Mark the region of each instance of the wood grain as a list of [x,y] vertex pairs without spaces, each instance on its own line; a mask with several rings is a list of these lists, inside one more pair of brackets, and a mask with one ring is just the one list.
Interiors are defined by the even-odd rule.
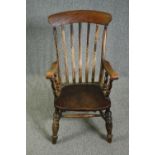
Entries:
[[49,24],[50,22],[52,26],[56,26],[68,24],[75,23],[83,22],[90,23],[94,23],[104,25],[108,25],[112,19],[112,17],[110,13],[98,11],[86,10],[76,10],[74,11],[68,11],[54,14],[49,16],[48,18]]
[[58,48],[58,44],[57,31],[56,27],[53,27],[54,43],[56,51],[56,55],[58,63],[58,76],[61,82],[61,76],[59,75],[61,75],[60,72],[59,58],[60,52]]
[[[107,141],[110,143],[112,140],[112,114],[110,110],[111,104],[110,97],[109,97],[112,87],[112,81],[118,79],[118,73],[115,71],[113,69],[109,62],[105,58],[106,47],[107,31],[107,27],[110,22],[112,18],[111,14],[105,12],[89,10],[76,10],[74,11],[68,11],[55,14],[48,17],[48,22],[52,25],[53,29],[54,39],[56,51],[56,55],[57,61],[52,64],[50,69],[47,73],[46,78],[50,79],[54,94],[55,99],[54,100],[55,112],[53,116],[53,121],[52,132],[53,130],[52,141],[54,145],[58,139],[59,120],[62,116],[66,118],[80,118],[101,117],[105,120],[106,124],[107,134]],[[104,30],[102,34],[101,61],[101,65],[100,72],[99,81],[95,81],[95,77],[96,57],[97,46],[99,34],[99,25],[104,26]],[[93,45],[93,54],[92,61],[89,57],[90,35],[91,37],[90,30],[91,23],[96,24],[95,37]],[[72,67],[72,76],[73,82],[71,85],[69,82],[68,61],[70,57],[68,57],[69,53],[68,48],[66,43],[68,43],[68,38],[70,38],[71,59]],[[66,79],[66,83],[61,83],[61,79],[59,80],[58,74],[60,74],[59,64],[61,60],[60,57],[64,58],[65,73]],[[74,35],[75,29],[74,31],[73,23],[78,23],[77,35],[78,42],[77,53],[77,57],[78,61],[76,65],[75,58]],[[82,23],[87,23],[87,33],[86,50],[84,51],[82,49],[83,42],[82,41],[83,36],[85,33],[82,34]],[[87,52],[86,53],[85,64],[85,83],[82,83],[82,56],[83,56],[82,52]],[[59,25],[61,29],[62,46],[63,54],[58,48],[58,39],[57,32]],[[64,31],[64,24],[70,24],[70,33],[65,39],[65,34],[66,26]],[[66,111],[84,111],[88,113],[67,114],[61,114]],[[89,65],[92,65],[92,77],[91,82],[89,82]],[[78,67],[79,75],[79,80],[75,85],[76,79],[76,66]],[[88,111],[95,112],[99,110],[100,114],[92,114]]]
[[72,59],[72,75],[73,83],[75,83],[76,79],[76,77],[75,72],[76,74],[75,69],[75,55],[74,42],[74,33],[73,24],[71,24],[70,27],[70,33],[71,37],[70,35],[71,41],[71,45]]
[[101,58],[104,59],[106,58],[106,48],[107,34],[107,26],[104,27],[103,38],[102,46],[103,50],[102,48],[102,54],[103,54]]
[[102,62],[105,58],[106,46],[106,42],[107,30],[107,26],[104,26],[104,28],[102,36],[102,41],[101,54],[101,64],[100,69],[99,82],[102,83],[103,82],[104,74],[104,68]]
[[84,111],[99,110],[103,110],[110,106],[111,104],[109,99],[104,97],[102,90],[99,85],[83,84],[74,84],[72,85],[68,85],[62,88],[61,93],[61,94],[57,100],[55,102],[55,106],[60,109],[62,110],[77,111]]
[[112,65],[111,67],[110,63],[106,60],[103,61],[103,66],[104,68],[107,72],[110,77],[110,79],[115,80],[119,78],[119,76],[117,72],[113,70]]
[[58,61],[55,61],[55,62],[51,64],[51,68],[49,70],[46,74],[46,78],[49,79],[53,78],[58,71]]
[[81,41],[81,37],[82,25],[83,24],[79,23],[79,82],[82,82],[82,54]]
[[78,113],[80,114],[65,114],[61,117],[68,118],[86,118],[97,117],[101,117],[101,115],[99,114],[84,114]]
[[96,53],[97,43],[99,30],[99,26],[97,24],[96,27],[95,35],[94,46],[93,56],[92,67],[93,65],[92,72],[92,82],[94,82],[95,78],[95,73],[96,59]]
[[61,28],[62,42],[62,46],[64,51],[64,55],[65,67],[66,83],[67,81],[69,84],[68,70],[68,62],[67,64],[68,60],[67,62],[68,58],[67,50],[66,43],[65,34],[64,27],[62,24]]
[[85,75],[85,82],[88,82],[88,75],[89,71],[88,73],[89,69],[88,71],[89,59],[88,55],[89,43],[90,29],[90,23],[88,23],[87,26],[87,39],[86,52],[86,62]]

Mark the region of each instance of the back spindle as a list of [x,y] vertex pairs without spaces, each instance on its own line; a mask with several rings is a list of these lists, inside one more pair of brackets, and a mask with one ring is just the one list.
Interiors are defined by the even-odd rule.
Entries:
[[102,37],[102,41],[101,54],[101,62],[100,71],[100,75],[99,80],[101,84],[103,82],[104,74],[104,70],[103,69],[104,65],[103,67],[103,62],[105,58],[106,49],[106,45],[107,33],[107,25],[105,25],[104,28]]
[[88,23],[87,26],[87,39],[86,52],[86,65],[85,76],[86,74],[85,79],[86,77],[85,81],[88,82],[88,70],[89,60],[88,53],[89,43],[90,29],[90,23]]
[[71,37],[70,35],[71,43],[71,50],[72,54],[71,52],[72,58],[72,75],[73,83],[75,83],[75,55],[74,44],[73,39],[74,37],[73,24],[70,24],[70,33]]
[[103,38],[103,46],[102,44],[103,51],[102,49],[103,53],[103,54],[102,58],[105,59],[106,55],[105,56],[106,52],[106,47],[107,33],[107,26],[104,27]]
[[92,72],[92,82],[94,82],[95,78],[95,73],[96,59],[96,53],[97,43],[99,30],[99,26],[96,24],[95,38],[94,43],[94,47],[93,56],[92,67],[93,65]]
[[[72,72],[71,70],[72,78],[72,82],[74,83],[76,82],[76,74],[80,74],[78,76],[79,79],[77,81],[80,83],[82,83],[83,79],[82,71],[82,67],[85,67],[83,68],[85,71],[85,80],[84,80],[86,83],[89,82],[89,71],[92,70],[91,77],[91,82],[95,82],[96,76],[95,77],[97,70],[96,72],[97,62],[97,49],[99,38],[100,33],[99,32],[99,28],[100,28],[98,23],[96,23],[95,28],[94,42],[92,55],[92,59],[89,57],[91,57],[89,52],[90,52],[89,48],[90,44],[90,39],[91,23],[87,23],[86,43],[85,58],[85,66],[83,66],[82,57],[83,56],[82,52],[82,22],[78,22],[78,58],[76,58],[75,49],[74,37],[74,23],[70,23],[70,37],[65,38],[65,34],[64,25],[60,25],[61,37],[62,41],[62,51],[64,52],[60,52],[60,49],[58,49],[58,45],[57,41],[58,37],[57,35],[57,31],[56,27],[53,27],[54,37],[55,46],[57,54],[57,59],[59,63],[59,67],[58,65],[59,71],[59,78],[60,76],[60,57],[61,55],[59,54],[63,54],[62,55],[64,66],[64,74],[63,72],[61,73],[65,75],[66,83],[68,83],[70,82],[69,77],[69,64],[68,60],[71,58],[71,64]],[[109,25],[104,25],[104,28],[102,33],[101,53],[101,60],[100,71],[97,82],[100,82],[103,86],[104,82],[104,78],[105,74],[104,69],[103,62],[105,58],[106,52],[107,29],[107,27]],[[70,38],[70,43],[71,57],[69,57],[68,57],[70,52],[68,51],[66,39]],[[78,60],[78,63],[76,65],[76,59]],[[76,72],[76,68],[78,71],[79,72]]]
[[53,27],[54,43],[56,51],[56,55],[58,63],[58,74],[59,80],[61,80],[60,71],[60,67],[59,62],[60,64],[59,59],[60,61],[59,56],[60,54],[58,49],[58,45],[57,40],[58,42],[57,37],[57,31],[56,27]]
[[82,55],[81,42],[81,33],[82,25],[83,24],[79,23],[79,81],[81,84],[82,80]]
[[64,56],[65,64],[65,68],[66,82],[70,83],[69,82],[68,73],[68,65],[67,61],[68,63],[67,58],[68,58],[67,51],[66,43],[65,34],[64,27],[62,24],[61,29],[62,43],[62,47],[64,51]]

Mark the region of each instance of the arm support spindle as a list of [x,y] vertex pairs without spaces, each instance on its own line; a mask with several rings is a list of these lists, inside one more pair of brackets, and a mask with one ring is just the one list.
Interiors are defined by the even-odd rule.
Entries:
[[58,97],[60,95],[61,89],[61,83],[60,79],[58,75],[58,62],[57,61],[53,63],[52,64],[50,70],[48,71],[46,75],[46,79],[48,79],[52,82],[51,83],[54,93],[55,97]]
[[102,65],[102,70],[105,71],[104,77],[103,92],[106,97],[108,97],[109,96],[111,91],[112,85],[113,80],[117,80],[119,77],[117,72],[113,70],[112,66],[110,64],[107,60],[103,60]]

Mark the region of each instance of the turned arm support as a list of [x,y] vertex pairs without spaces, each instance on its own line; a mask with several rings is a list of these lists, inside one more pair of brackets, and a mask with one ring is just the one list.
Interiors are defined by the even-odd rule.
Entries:
[[117,80],[119,77],[118,73],[113,69],[111,65],[107,60],[103,60],[102,65],[103,65],[103,69],[105,69],[105,70],[108,74],[109,75],[111,80]]
[[51,67],[46,74],[46,79],[48,79],[52,82],[51,83],[55,97],[58,97],[60,95],[61,91],[61,81],[58,74],[58,61],[54,61],[56,62],[52,63]]
[[103,91],[104,95],[108,97],[109,96],[111,91],[112,85],[113,80],[117,80],[119,77],[117,72],[115,71],[114,70],[110,64],[107,60],[103,60],[102,63],[102,71],[106,71],[104,73],[104,81],[102,89],[103,87]]

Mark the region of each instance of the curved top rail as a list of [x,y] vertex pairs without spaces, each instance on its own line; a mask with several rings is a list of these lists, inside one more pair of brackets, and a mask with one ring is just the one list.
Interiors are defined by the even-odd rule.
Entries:
[[49,16],[48,19],[49,23],[54,27],[61,25],[69,24],[74,23],[78,23],[83,22],[99,24],[104,25],[108,25],[112,19],[112,18],[111,14],[105,12],[89,10],[77,10],[73,11],[69,11],[57,13]]

